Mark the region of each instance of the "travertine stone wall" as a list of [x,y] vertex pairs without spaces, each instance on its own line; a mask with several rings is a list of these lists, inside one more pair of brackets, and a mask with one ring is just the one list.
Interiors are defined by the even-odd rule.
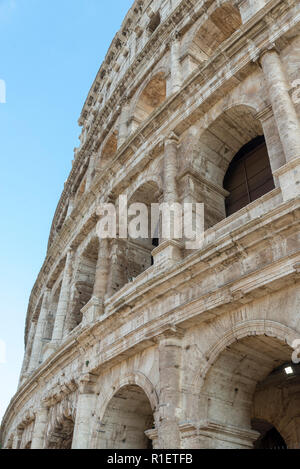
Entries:
[[[300,79],[300,6],[295,0],[247,0],[226,2],[209,0],[136,0],[113,41],[86,100],[79,121],[81,127],[80,146],[75,151],[72,168],[57,208],[50,234],[47,255],[30,297],[25,327],[25,352],[19,387],[4,417],[1,428],[1,441],[5,448],[251,448],[265,428],[275,427],[290,448],[299,448],[300,436],[298,367],[289,378],[284,371],[285,364],[292,364],[293,342],[300,339],[299,307],[300,289],[300,105],[294,94],[294,81]],[[98,238],[99,202],[118,204],[119,195],[126,195],[130,203],[193,202],[203,203],[205,210],[205,239],[201,249],[189,252],[178,239],[164,240],[158,231],[153,239],[135,241],[131,239],[102,240]],[[275,188],[226,219],[224,179],[230,164],[242,147],[258,136],[265,137]]]

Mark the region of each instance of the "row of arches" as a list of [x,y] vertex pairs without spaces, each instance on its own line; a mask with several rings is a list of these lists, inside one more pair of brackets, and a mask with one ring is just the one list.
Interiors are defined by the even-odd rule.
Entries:
[[[119,148],[127,137],[137,129],[151,116],[153,112],[161,106],[177,87],[173,88],[171,84],[172,79],[171,75],[181,76],[181,82],[198,66],[212,56],[220,45],[242,26],[241,16],[238,7],[229,2],[214,2],[205,15],[198,19],[188,33],[178,36],[178,56],[173,64],[174,70],[170,70],[170,65],[166,65],[166,59],[162,60],[149,74],[130,100],[130,104],[123,105],[122,114],[119,120],[104,140],[96,144],[95,148],[96,160],[93,172],[104,170],[113,160]],[[151,33],[160,25],[160,15],[158,11],[152,17],[148,28]],[[87,174],[81,176],[81,184],[74,193],[77,200],[86,188]],[[172,55],[172,46],[170,54]]]
[[[205,204],[205,227],[209,228],[225,218],[233,214],[275,188],[272,171],[281,165],[281,153],[274,157],[272,146],[268,141],[269,133],[265,139],[263,125],[255,116],[252,108],[243,105],[229,108],[215,118],[211,124],[194,138],[192,146],[186,145],[184,138],[189,138],[189,132],[183,139],[182,147],[178,146],[179,202],[183,204],[191,199],[186,199],[186,188],[189,188],[188,198],[190,193],[191,180],[179,177],[188,171],[192,180],[193,188],[192,201]],[[110,271],[106,297],[110,297],[153,265],[152,251],[159,243],[161,236],[159,224],[155,234],[151,233],[151,220],[149,221],[148,239],[118,239],[110,241]],[[65,336],[82,323],[82,308],[92,299],[100,244],[95,232],[81,246],[73,264],[73,273],[70,281],[68,311],[64,327]],[[159,176],[161,167],[157,166],[148,171],[148,177],[133,189],[127,204],[143,203],[147,208],[151,217],[151,206],[162,202],[163,184]],[[52,294],[43,333],[43,344],[51,342],[56,314],[62,289],[62,276],[58,278],[52,289]],[[61,276],[63,273],[63,266],[61,266]]]
[[[191,365],[198,371],[191,376],[193,387],[197,381],[198,391],[188,395],[182,394],[182,405],[185,416],[194,426],[195,432],[188,436],[183,432],[181,436],[181,447],[186,449],[199,448],[215,448],[294,449],[300,446],[299,431],[300,366],[290,361],[293,350],[287,343],[295,336],[295,332],[278,323],[266,322],[258,328],[256,320],[252,326],[247,323],[236,325],[234,333],[226,336],[210,349],[209,359],[197,366],[197,361]],[[102,406],[93,408],[91,412],[89,447],[96,449],[160,449],[160,426],[162,422],[160,400],[159,383],[157,393],[148,379],[141,373],[136,372],[111,384],[110,392],[104,399],[101,395]],[[50,410],[48,423],[43,446],[49,449],[70,449],[75,446],[73,436],[77,423],[76,406],[73,406],[73,414],[69,409],[69,401],[66,410],[61,402],[61,411]],[[34,426],[30,426],[19,435],[19,447],[30,449]],[[14,439],[12,435],[7,442],[7,447],[12,447]],[[287,373],[291,368],[293,373]]]

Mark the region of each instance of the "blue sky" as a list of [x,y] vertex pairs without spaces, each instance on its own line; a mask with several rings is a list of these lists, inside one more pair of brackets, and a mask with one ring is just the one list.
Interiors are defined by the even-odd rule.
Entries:
[[[78,146],[79,129],[77,121],[87,94],[110,44],[133,0],[6,0],[0,0],[0,80],[6,80],[6,104],[0,104],[0,151],[1,165],[0,196],[1,211],[0,258],[0,419],[16,389],[24,350],[24,323],[30,292],[45,257],[49,231],[56,206],[71,167],[74,148]],[[6,345],[6,363],[1,363],[1,345],[4,341]]]

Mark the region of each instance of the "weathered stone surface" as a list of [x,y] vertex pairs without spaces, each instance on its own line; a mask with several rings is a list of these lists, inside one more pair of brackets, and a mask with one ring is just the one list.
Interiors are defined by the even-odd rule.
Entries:
[[[26,347],[19,388],[4,416],[1,428],[1,440],[5,448],[205,448],[252,448],[254,444],[280,444],[261,439],[275,426],[288,448],[300,448],[300,420],[299,409],[300,379],[298,369],[292,362],[294,340],[300,340],[300,268],[300,105],[293,97],[292,83],[300,77],[300,2],[278,0],[218,1],[178,0],[171,2],[164,0],[136,0],[108,52],[90,91],[79,120],[82,130],[80,146],[75,152],[72,169],[57,208],[50,235],[47,256],[32,292],[28,309],[25,335]],[[161,238],[159,231],[152,234],[159,246],[150,239],[99,240],[97,227],[99,202],[117,204],[119,195],[126,195],[131,203],[143,203],[148,207],[155,203],[199,202],[205,207],[205,237],[202,249],[188,252],[180,240]],[[264,134],[275,188],[226,218],[224,178],[236,154],[247,144]],[[289,378],[283,370],[288,363],[295,372]]]

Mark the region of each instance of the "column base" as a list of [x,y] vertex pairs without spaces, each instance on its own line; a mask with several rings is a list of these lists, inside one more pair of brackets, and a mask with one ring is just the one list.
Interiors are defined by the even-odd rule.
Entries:
[[278,169],[274,173],[274,177],[277,177],[281,188],[284,202],[292,199],[300,195],[300,157],[297,157]]
[[82,323],[83,326],[90,324],[96,321],[104,312],[104,301],[101,299],[94,297],[92,297],[92,298],[81,310],[83,316]]
[[172,266],[179,262],[183,259],[183,245],[181,242],[174,240],[168,240],[163,242],[156,248],[152,252],[152,256],[154,260],[154,266],[165,267],[167,268]]

